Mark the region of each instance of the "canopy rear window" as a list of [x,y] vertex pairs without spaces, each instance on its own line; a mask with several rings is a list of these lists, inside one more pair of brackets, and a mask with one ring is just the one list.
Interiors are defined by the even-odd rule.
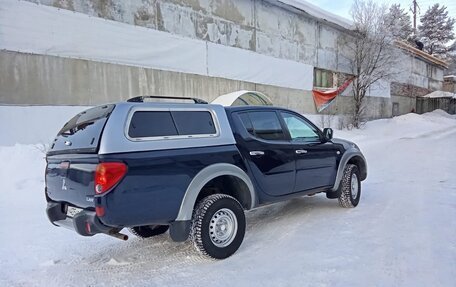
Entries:
[[97,152],[98,147],[101,135],[104,128],[105,124],[115,105],[102,105],[104,106],[99,106],[89,109],[78,114],[65,124],[59,132],[51,146],[49,153],[51,155],[61,153],[92,153]]

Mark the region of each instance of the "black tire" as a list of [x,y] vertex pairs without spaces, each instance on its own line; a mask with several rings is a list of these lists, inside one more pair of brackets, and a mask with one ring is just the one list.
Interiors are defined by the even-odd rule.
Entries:
[[[246,222],[243,208],[239,202],[234,198],[228,195],[222,194],[215,194],[203,198],[198,204],[194,211],[193,216],[191,232],[191,236],[194,246],[202,255],[216,259],[224,259],[230,256],[236,252],[240,246],[244,238]],[[227,239],[224,239],[224,233],[228,234]],[[216,237],[216,228],[219,231]]]
[[[348,208],[353,208],[357,206],[360,200],[361,192],[361,185],[359,171],[357,166],[352,164],[347,164],[344,170],[344,173],[341,182],[341,191],[338,199],[341,207]],[[353,195],[353,191],[357,189],[357,193]],[[357,185],[356,189],[356,183],[351,182],[356,179]]]
[[169,229],[169,225],[151,225],[147,226],[141,226],[130,228],[129,229],[131,233],[138,237],[143,238],[147,238],[163,234],[164,233]]

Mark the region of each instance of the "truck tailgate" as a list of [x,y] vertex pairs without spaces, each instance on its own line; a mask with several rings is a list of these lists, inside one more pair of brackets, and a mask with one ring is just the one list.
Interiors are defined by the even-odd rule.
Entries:
[[98,162],[98,158],[97,154],[65,154],[67,155],[49,156],[47,157],[48,164],[46,170],[46,188],[47,196],[52,200],[58,202],[65,202],[78,207],[85,208],[94,207],[94,197],[95,193],[94,180],[94,173]]
[[46,181],[46,193],[49,199],[56,202],[64,202],[82,208],[94,207],[94,197],[95,193],[94,182],[94,175],[98,162],[98,150],[104,127],[115,105],[109,104],[88,109],[76,115],[67,122],[58,133],[53,142],[46,158],[47,164],[45,175]]

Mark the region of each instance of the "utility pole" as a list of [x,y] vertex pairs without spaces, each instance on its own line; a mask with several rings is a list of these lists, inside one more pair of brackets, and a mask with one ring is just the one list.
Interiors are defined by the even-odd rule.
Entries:
[[413,0],[413,5],[412,9],[413,17],[413,26],[415,36],[416,34],[416,21],[417,11],[417,7],[419,10],[419,5],[418,5],[416,0]]

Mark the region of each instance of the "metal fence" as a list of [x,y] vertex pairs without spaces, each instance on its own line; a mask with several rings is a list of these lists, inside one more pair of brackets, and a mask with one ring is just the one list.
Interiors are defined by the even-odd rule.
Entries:
[[416,112],[420,114],[433,111],[433,110],[440,109],[445,111],[450,114],[456,114],[456,98],[447,98],[449,97],[441,98],[425,98],[417,97],[416,102]]

